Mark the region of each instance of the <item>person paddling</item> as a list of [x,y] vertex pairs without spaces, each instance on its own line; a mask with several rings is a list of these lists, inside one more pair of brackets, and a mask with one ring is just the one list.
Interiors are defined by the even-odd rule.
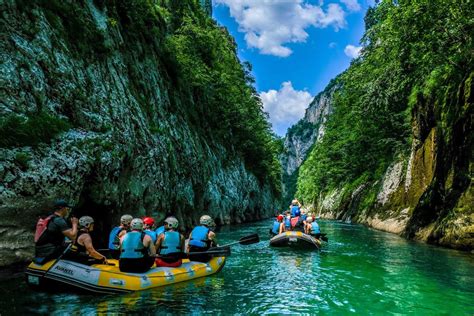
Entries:
[[119,267],[120,271],[125,272],[143,273],[149,270],[154,263],[155,247],[150,237],[142,231],[144,226],[143,220],[139,218],[136,218],[132,220],[130,225],[131,231],[125,234],[121,239],[121,252],[119,262]]
[[[187,250],[188,253],[197,252],[201,252],[206,251],[212,246],[216,245],[216,234],[212,230],[215,226],[214,220],[208,215],[203,215],[200,219],[200,226],[196,226],[192,231],[189,237],[188,249]],[[189,257],[190,261],[208,262],[212,258],[207,255],[190,255]]]
[[74,261],[89,265],[98,263],[107,264],[107,260],[105,256],[96,251],[93,246],[92,239],[90,235],[94,228],[94,221],[92,217],[88,216],[83,216],[78,220],[79,226],[79,231],[71,249],[70,258]]
[[40,264],[45,263],[51,259],[58,258],[63,253],[66,248],[64,242],[65,236],[71,240],[75,240],[78,230],[78,219],[72,216],[71,220],[72,228],[70,228],[66,222],[65,218],[69,216],[72,207],[64,200],[60,199],[55,201],[54,206],[54,213],[44,219],[40,219],[37,224],[35,236],[35,257],[34,261]]
[[174,217],[168,217],[164,222],[164,224],[166,231],[158,236],[157,240],[156,245],[157,252],[160,257],[155,260],[156,266],[167,267],[177,267],[181,266],[182,262],[181,258],[178,256],[183,253],[184,245],[184,238],[177,230],[179,224],[178,220]]
[[109,235],[109,243],[108,248],[109,246],[111,256],[115,259],[119,259],[120,255],[120,240],[130,229],[130,225],[133,218],[130,214],[125,214],[121,216],[121,217],[119,226],[113,228]]

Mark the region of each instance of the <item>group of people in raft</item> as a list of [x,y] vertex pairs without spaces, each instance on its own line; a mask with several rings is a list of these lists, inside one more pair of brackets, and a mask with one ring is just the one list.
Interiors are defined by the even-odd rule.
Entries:
[[299,229],[303,228],[302,229],[305,234],[312,235],[319,239],[321,235],[320,227],[311,213],[307,213],[305,209],[302,209],[301,203],[296,199],[294,199],[288,209],[284,214],[280,214],[276,217],[271,230],[271,234],[274,236],[282,233],[287,231],[291,231]]
[[[179,267],[182,263],[183,253],[186,252],[191,261],[207,262],[212,258],[203,252],[216,245],[216,236],[213,230],[215,226],[214,220],[208,214],[200,217],[200,225],[195,227],[190,234],[186,249],[184,236],[178,232],[179,221],[174,217],[165,218],[163,225],[155,229],[155,221],[152,217],[135,218],[127,214],[121,216],[119,225],[110,232],[108,249],[109,257],[119,260],[119,271],[139,273],[148,271],[154,264],[159,267]],[[40,220],[44,227],[44,231],[38,232],[39,223],[37,226],[37,234],[35,234],[35,262],[43,263],[60,257],[85,264],[107,264],[107,257],[94,248],[90,233],[94,228],[94,219],[89,216],[83,216],[78,219],[74,217],[71,218],[72,227],[69,227],[65,219],[69,216],[71,209],[70,205],[64,200],[56,200],[54,207],[54,212],[44,220]],[[66,237],[73,242],[68,252],[64,243]]]

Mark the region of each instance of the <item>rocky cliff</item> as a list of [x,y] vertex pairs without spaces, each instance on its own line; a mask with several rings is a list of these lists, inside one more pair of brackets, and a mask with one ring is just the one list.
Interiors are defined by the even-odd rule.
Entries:
[[474,73],[470,73],[456,90],[447,90],[445,104],[434,104],[432,99],[419,97],[412,113],[412,146],[409,154],[399,156],[389,167],[382,178],[377,181],[361,183],[356,186],[347,186],[331,190],[325,194],[311,207],[320,217],[363,223],[374,228],[402,235],[414,239],[457,249],[470,250],[474,249],[474,191],[472,183],[474,170],[473,135],[473,111]]
[[305,116],[297,123],[290,128],[285,136],[284,143],[285,152],[281,156],[280,160],[282,165],[283,173],[283,207],[293,199],[296,191],[296,183],[298,176],[298,172],[299,168],[304,161],[314,145],[324,134],[325,123],[332,110],[332,98],[334,93],[337,89],[337,79],[333,79],[325,89],[316,96],[305,111]]
[[144,7],[136,6],[127,11],[120,5],[140,2],[128,1],[111,6],[108,1],[27,1],[1,0],[0,5],[0,108],[2,139],[0,153],[0,266],[29,258],[33,252],[33,229],[38,216],[44,214],[55,198],[62,197],[77,205],[73,212],[76,216],[91,215],[96,219],[98,233],[104,236],[124,212],[135,216],[150,215],[161,221],[167,214],[177,215],[182,229],[192,227],[205,212],[215,218],[218,224],[237,223],[267,217],[275,208],[275,195],[268,181],[257,178],[247,167],[241,155],[214,136],[206,121],[193,118],[193,109],[198,106],[188,94],[180,94],[173,82],[173,71],[164,57],[163,42],[176,18],[158,6],[151,17]]

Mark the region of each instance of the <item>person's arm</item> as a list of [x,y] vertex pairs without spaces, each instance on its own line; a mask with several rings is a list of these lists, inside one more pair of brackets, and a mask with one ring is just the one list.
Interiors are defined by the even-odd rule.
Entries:
[[150,236],[146,235],[144,238],[144,246],[148,249],[150,257],[151,256],[155,256],[156,254],[156,252],[155,245],[154,245]]
[[211,241],[211,245],[214,244],[216,246],[218,246],[217,242],[216,235],[214,232],[210,231],[209,231],[208,235],[208,239]]
[[155,244],[156,251],[157,250],[161,248],[162,241],[163,243],[164,236],[163,234],[159,234],[157,238],[157,240]]
[[186,253],[189,253],[190,251],[189,241],[192,239],[192,232],[191,232],[188,239],[188,244],[186,249]]
[[101,259],[105,261],[106,261],[106,257],[98,252],[97,252],[93,246],[91,237],[87,234],[83,234],[78,241],[79,245],[82,240],[82,242],[86,249],[89,256],[99,260]]
[[121,230],[118,235],[118,238],[121,239],[122,239],[122,238],[127,232],[125,229],[123,230]]
[[279,231],[279,235],[280,234],[284,232],[284,223],[282,223],[284,222],[280,223]]
[[75,237],[76,238],[78,230],[78,219],[74,217],[71,218],[72,228],[66,229],[62,229],[63,227],[67,227],[67,225],[64,219],[62,219],[64,223],[65,226],[60,226],[62,230],[63,235],[70,239],[70,240],[74,241]]

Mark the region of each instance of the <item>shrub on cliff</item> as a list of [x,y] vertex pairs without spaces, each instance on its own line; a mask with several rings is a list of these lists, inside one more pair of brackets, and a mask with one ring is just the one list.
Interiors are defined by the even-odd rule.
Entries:
[[38,113],[32,113],[25,117],[12,114],[0,119],[0,147],[8,148],[13,147],[34,146],[40,143],[47,143],[58,134],[71,128],[70,124],[66,121],[42,111]]

